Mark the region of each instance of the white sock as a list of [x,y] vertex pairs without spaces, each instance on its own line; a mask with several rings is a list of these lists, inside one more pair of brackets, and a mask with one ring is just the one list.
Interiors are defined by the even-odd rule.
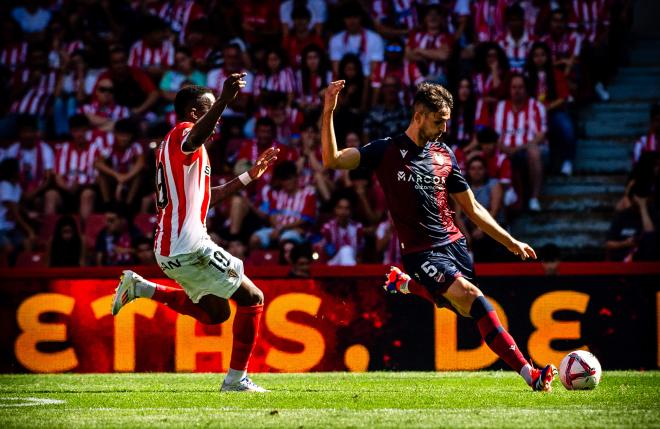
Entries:
[[156,283],[144,279],[136,282],[135,289],[135,293],[137,297],[150,298],[154,295],[157,285]]
[[235,383],[239,381],[247,375],[247,371],[245,370],[237,370],[229,368],[228,372],[225,378],[225,383],[227,384],[231,384]]
[[532,368],[530,364],[526,364],[520,371],[520,375],[524,378],[528,385],[532,385],[532,377],[531,372]]

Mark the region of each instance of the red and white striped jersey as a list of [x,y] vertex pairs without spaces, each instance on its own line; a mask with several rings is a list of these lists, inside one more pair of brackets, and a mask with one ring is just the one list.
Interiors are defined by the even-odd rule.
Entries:
[[91,103],[85,104],[80,108],[80,113],[87,115],[93,115],[111,119],[111,120],[116,121],[120,119],[127,118],[130,116],[130,110],[128,107],[116,104],[103,106],[97,101],[92,101]]
[[547,131],[546,114],[545,106],[533,98],[529,98],[518,112],[514,111],[513,106],[510,100],[502,101],[498,103],[495,115],[494,124],[495,130],[500,134],[503,144],[510,147],[515,147],[525,145],[532,141],[536,135]]
[[[408,49],[439,49],[446,46],[451,47],[453,42],[451,37],[448,33],[433,34],[426,32],[415,32],[408,38],[407,45]],[[437,61],[429,61],[426,65],[428,69],[426,73],[429,75],[435,76],[441,73],[444,68],[443,62]]]
[[509,4],[509,0],[475,0],[472,6],[474,19],[474,27],[478,42],[494,41],[498,35],[503,33],[505,28],[505,11]]
[[144,150],[141,144],[137,142],[133,142],[126,148],[121,148],[117,145],[114,145],[110,154],[106,158],[109,162],[112,169],[120,173],[125,174],[129,172],[139,157],[143,156]]
[[13,70],[20,66],[24,65],[27,59],[28,43],[24,41],[18,43],[12,44],[8,46],[3,47],[0,51],[0,63],[6,66],[10,69]]
[[[274,115],[270,117],[276,122],[276,131],[275,140],[289,147],[292,146],[292,139],[295,134],[300,134],[302,126],[304,122],[304,114],[296,108],[292,107],[284,107],[284,118],[275,118]],[[269,116],[266,108],[260,108],[255,117],[256,121],[260,118]]]
[[540,39],[541,41],[547,44],[551,51],[553,56],[553,61],[564,60],[573,57],[579,57],[582,45],[582,37],[577,32],[573,31],[571,32],[565,32],[558,40],[554,38],[549,34]]
[[417,26],[418,18],[415,4],[416,0],[371,0],[371,14],[373,19],[380,22],[391,19],[398,28],[402,28],[412,30]]
[[296,73],[296,82],[297,98],[304,103],[309,104],[321,104],[322,100],[320,96],[320,91],[326,87],[332,80],[332,71],[327,71],[325,74],[325,83],[320,75],[310,75],[308,88],[305,92],[305,84],[304,86],[302,71],[298,70]]
[[530,49],[535,40],[536,39],[525,30],[521,38],[516,40],[508,32],[497,39],[497,42],[504,51],[509,61],[510,69],[515,72],[520,72],[523,70],[526,59]]
[[274,225],[287,225],[300,220],[303,220],[309,223],[313,223],[316,219],[317,203],[314,188],[310,187],[296,190],[292,195],[282,190],[276,190],[269,186],[262,188],[261,210],[271,216],[275,216]]
[[[231,73],[232,72],[228,72],[223,68],[210,70],[207,76],[207,86],[214,90],[217,95],[221,94],[223,87],[224,82]],[[242,70],[241,72],[246,74],[245,78],[246,84],[245,88],[240,89],[242,93],[252,94],[253,90],[254,82],[254,77],[250,71],[246,70]]]
[[593,43],[601,33],[604,27],[609,27],[610,21],[610,0],[572,0],[569,7],[569,27],[580,32],[586,40]]
[[326,244],[330,244],[337,250],[344,246],[349,246],[355,250],[356,254],[360,251],[363,245],[364,235],[363,227],[361,223],[351,220],[350,219],[346,226],[340,226],[336,219],[332,219],[324,224],[321,230],[321,232]]
[[21,146],[19,141],[10,146],[5,153],[5,158],[13,158],[17,159],[19,163],[21,188],[26,192],[30,191],[41,183],[44,178],[47,171],[54,169],[54,151],[48,143],[39,140],[34,147],[29,149]]
[[176,0],[174,1],[166,1],[157,12],[158,16],[168,22],[174,32],[179,34],[178,43],[184,43],[187,32],[187,28],[189,23],[204,16],[204,9],[194,0]]
[[274,74],[267,76],[264,74],[258,74],[255,78],[253,91],[255,96],[259,96],[262,91],[290,93],[294,93],[296,89],[296,80],[293,71],[287,67]]
[[512,179],[511,161],[507,155],[496,150],[491,157],[485,157],[488,177],[492,179],[496,179],[503,184],[510,184]]
[[[13,103],[11,109],[12,113],[39,115],[44,115],[47,107],[55,90],[57,82],[57,72],[52,70],[41,76],[38,83],[32,87],[19,99]],[[30,78],[30,72],[27,68],[18,72],[14,77],[14,82],[26,83]]]
[[156,254],[167,257],[194,252],[201,241],[207,235],[206,220],[210,199],[210,179],[211,169],[207,152],[203,144],[193,153],[183,153],[182,146],[194,124],[190,122],[181,122],[170,131],[156,151],[157,227],[154,246]]
[[412,92],[415,86],[424,81],[424,77],[421,72],[416,63],[404,59],[401,65],[395,66],[385,61],[377,65],[374,69],[370,85],[374,88],[380,88],[386,77],[393,76],[401,83],[402,88],[401,101],[411,101]]
[[64,178],[68,185],[86,185],[94,183],[97,177],[97,171],[94,165],[95,161],[102,155],[100,146],[90,139],[82,149],[70,142],[67,142],[56,145],[55,150],[56,155],[55,168],[55,173]]
[[656,152],[660,151],[660,147],[658,146],[658,142],[655,133],[651,132],[647,135],[642,137],[634,144],[633,151],[633,163],[637,163],[644,152]]
[[147,45],[142,39],[133,44],[130,50],[128,62],[130,66],[143,68],[155,66],[154,67],[168,68],[174,65],[175,47],[169,40],[164,40],[160,46],[154,48]]

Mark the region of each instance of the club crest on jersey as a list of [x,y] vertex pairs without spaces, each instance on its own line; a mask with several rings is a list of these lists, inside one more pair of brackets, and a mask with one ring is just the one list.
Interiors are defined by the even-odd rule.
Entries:
[[402,156],[402,158],[405,158],[406,154],[407,156],[408,150],[402,149],[401,150],[400,148],[400,152]]
[[227,276],[230,278],[238,278],[238,274],[235,270],[230,268],[227,272]]
[[209,176],[210,176],[211,172],[211,170],[210,165],[206,165],[204,169],[204,173]]
[[439,164],[440,168],[441,167],[445,164],[445,159],[443,155],[439,153],[435,153],[434,156],[435,161]]

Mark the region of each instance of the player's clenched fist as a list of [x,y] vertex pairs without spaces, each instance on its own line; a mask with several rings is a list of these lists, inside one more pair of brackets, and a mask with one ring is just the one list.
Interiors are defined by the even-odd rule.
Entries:
[[245,73],[234,73],[229,76],[225,81],[223,85],[223,90],[221,96],[221,98],[228,102],[233,100],[237,95],[241,88],[243,88],[246,86],[246,82],[244,79],[247,74]]
[[345,80],[339,80],[330,83],[325,91],[325,96],[324,111],[333,111],[336,107],[339,92],[341,91],[345,84]]

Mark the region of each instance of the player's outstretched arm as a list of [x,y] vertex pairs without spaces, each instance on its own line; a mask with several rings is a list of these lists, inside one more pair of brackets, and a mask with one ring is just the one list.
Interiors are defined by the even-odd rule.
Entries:
[[263,152],[258,158],[254,165],[247,171],[236,177],[227,183],[211,188],[211,194],[210,205],[213,206],[229,196],[234,194],[251,182],[260,178],[270,166],[274,164],[280,149],[271,147]]
[[244,79],[247,73],[236,73],[231,75],[224,81],[222,93],[209,110],[195,123],[182,147],[185,152],[191,153],[196,151],[211,135],[216,125],[227,105],[232,102],[239,92],[241,88],[245,87],[246,83]]
[[354,148],[348,148],[338,151],[334,127],[333,118],[334,111],[336,107],[338,95],[342,88],[344,87],[345,81],[339,80],[330,83],[325,92],[324,108],[322,118],[322,131],[321,135],[322,143],[322,152],[323,164],[325,168],[340,169],[354,169],[358,167],[360,163],[360,153],[358,149]]
[[472,222],[474,222],[478,227],[495,240],[506,247],[510,251],[524,260],[529,258],[536,259],[536,255],[534,249],[526,243],[518,241],[502,228],[484,207],[476,200],[472,191],[469,189],[463,192],[453,193],[451,195]]

